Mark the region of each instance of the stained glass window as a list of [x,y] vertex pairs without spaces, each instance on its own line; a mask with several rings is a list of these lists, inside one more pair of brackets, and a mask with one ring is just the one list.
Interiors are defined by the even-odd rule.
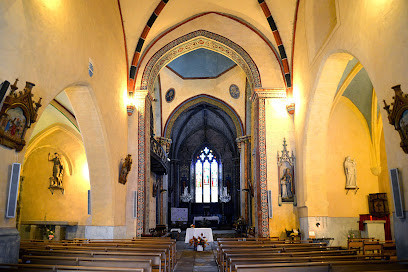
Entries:
[[202,165],[201,161],[197,160],[195,168],[196,170],[196,202],[202,202]]
[[201,203],[218,202],[218,180],[219,176],[218,169],[219,165],[217,159],[212,150],[207,147],[205,147],[196,158],[195,169],[196,199],[196,203]]

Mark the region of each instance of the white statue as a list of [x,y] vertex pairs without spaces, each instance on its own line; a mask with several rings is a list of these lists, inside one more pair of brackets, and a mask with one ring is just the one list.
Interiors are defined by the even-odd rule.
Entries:
[[356,162],[349,156],[345,157],[344,166],[346,177],[346,189],[355,189],[357,188],[356,179],[357,175],[356,166]]

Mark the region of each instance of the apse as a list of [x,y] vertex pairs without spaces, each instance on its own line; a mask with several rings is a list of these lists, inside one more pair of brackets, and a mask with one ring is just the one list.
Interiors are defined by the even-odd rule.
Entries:
[[[239,190],[239,154],[235,141],[237,137],[236,128],[230,116],[222,109],[208,103],[199,103],[183,111],[174,123],[171,135],[173,142],[170,154],[172,169],[170,185],[172,189],[170,199],[172,207],[185,207],[189,209],[189,221],[193,221],[193,217],[202,216],[219,217],[220,223],[228,225],[239,216]],[[219,197],[225,187],[232,200],[226,203],[222,204]],[[186,189],[193,197],[191,203],[182,202],[181,196]]]

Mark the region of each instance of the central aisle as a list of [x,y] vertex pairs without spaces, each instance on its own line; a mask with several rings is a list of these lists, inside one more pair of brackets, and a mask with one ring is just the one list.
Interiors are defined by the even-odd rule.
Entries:
[[218,268],[215,259],[215,251],[216,247],[214,243],[210,243],[206,246],[205,251],[201,252],[194,251],[192,246],[190,246],[182,241],[177,241],[176,248],[177,246],[177,263],[175,267],[175,272],[191,272],[195,271],[208,272],[218,272]]

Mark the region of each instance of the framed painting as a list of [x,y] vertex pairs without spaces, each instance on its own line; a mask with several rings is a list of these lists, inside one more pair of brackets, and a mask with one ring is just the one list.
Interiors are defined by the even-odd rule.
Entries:
[[[384,99],[384,105],[385,103],[384,109],[387,110],[389,123],[394,126],[395,130],[397,130],[400,135],[401,140],[400,145],[404,152],[408,154],[408,95],[403,93],[399,85],[397,85],[391,88],[395,91],[394,102],[389,105],[388,106]],[[391,105],[394,106],[390,109]]]
[[18,78],[12,86],[10,86],[11,90],[10,94],[5,99],[2,107],[0,111],[0,144],[16,150],[17,151],[21,151],[26,143],[24,139],[26,131],[36,120],[39,107],[41,107],[41,98],[35,104],[32,100],[32,89],[35,85],[33,83],[27,82],[23,91],[16,93]]

